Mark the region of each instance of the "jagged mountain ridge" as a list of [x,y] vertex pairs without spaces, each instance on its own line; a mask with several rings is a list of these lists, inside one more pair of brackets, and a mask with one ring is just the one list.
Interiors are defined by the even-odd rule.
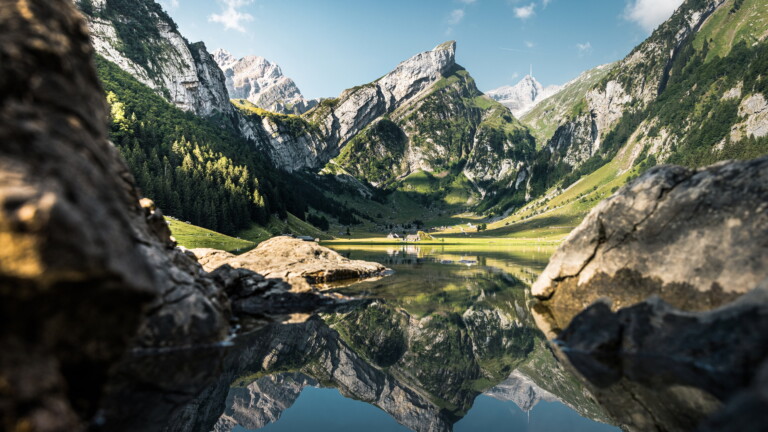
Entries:
[[551,85],[545,88],[537,81],[533,75],[529,74],[513,86],[504,86],[485,92],[488,96],[508,107],[516,118],[520,118],[526,114],[542,101],[558,93],[564,86]]
[[[455,66],[455,42],[445,43],[430,51],[421,53],[399,64],[394,70],[372,83],[346,90],[338,98],[326,100],[301,117],[282,116],[258,110],[236,109],[227,100],[231,91],[237,96],[251,97],[260,73],[279,85],[273,93],[270,108],[280,108],[277,96],[298,98],[299,93],[275,66],[254,58],[237,61],[223,51],[212,57],[202,44],[187,44],[171,20],[154,1],[143,0],[128,8],[125,0],[103,0],[93,3],[86,0],[78,3],[88,16],[97,52],[155,90],[167,100],[180,108],[205,117],[222,116],[235,125],[243,137],[252,141],[257,149],[266,152],[277,167],[289,171],[318,170],[341,152],[344,146],[374,122],[395,112],[408,113],[407,107],[418,104],[433,86],[451,74]],[[502,177],[510,173],[511,167],[519,168],[519,161],[506,157],[510,144],[497,145],[480,142],[482,153],[487,156],[501,150],[491,171],[486,164],[476,171],[483,173],[482,182],[488,182],[498,173]],[[416,146],[411,146],[410,163],[406,170],[427,169],[435,165],[435,158]],[[129,50],[125,39],[137,36],[127,30],[127,22],[152,37],[141,38],[144,50]],[[140,55],[148,47],[157,51],[162,61]],[[237,90],[235,72],[244,69],[242,90]],[[217,58],[232,75],[228,77],[214,66]],[[441,169],[460,160],[439,164]],[[502,126],[510,121],[496,120]],[[476,178],[469,169],[467,177]],[[225,89],[231,80],[231,90]],[[245,81],[251,82],[249,91]],[[470,151],[461,151],[459,157]],[[480,118],[471,123],[481,123]],[[263,103],[268,99],[256,99]]]
[[226,78],[226,85],[230,99],[245,99],[262,109],[274,112],[288,114],[301,114],[316,106],[318,101],[305,99],[296,84],[291,78],[284,76],[280,66],[270,62],[261,56],[248,56],[238,59],[224,49],[218,49],[212,53],[213,58],[224,73]]

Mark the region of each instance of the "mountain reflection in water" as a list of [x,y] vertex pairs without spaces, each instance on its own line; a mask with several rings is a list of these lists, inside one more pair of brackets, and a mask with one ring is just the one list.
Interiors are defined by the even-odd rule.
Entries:
[[[350,430],[354,420],[373,425],[370,430],[404,430],[398,424],[415,431],[469,430],[479,426],[486,430],[508,430],[519,423],[529,430],[614,430],[600,408],[593,401],[584,387],[556,363],[531,315],[529,286],[545,265],[553,248],[468,250],[446,247],[359,247],[336,249],[349,258],[382,262],[396,272],[391,276],[336,289],[343,294],[371,300],[350,310],[312,317],[304,323],[273,325],[239,339],[224,360],[223,373],[216,384],[207,389],[177,417],[173,430],[289,430],[309,421],[313,430]],[[342,408],[355,411],[347,419],[337,418],[326,425],[321,421]],[[383,421],[380,411],[359,409],[360,401],[380,408],[395,421]],[[335,389],[343,396],[334,397],[314,388]],[[530,421],[531,411],[535,419],[540,409],[542,420]]]

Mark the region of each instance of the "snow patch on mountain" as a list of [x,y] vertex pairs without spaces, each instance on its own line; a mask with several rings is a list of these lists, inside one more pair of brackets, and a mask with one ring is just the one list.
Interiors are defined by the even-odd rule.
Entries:
[[531,75],[526,75],[521,81],[512,86],[504,86],[485,92],[488,96],[508,107],[515,117],[519,118],[534,108],[538,103],[560,91],[563,87],[555,85],[544,87]]

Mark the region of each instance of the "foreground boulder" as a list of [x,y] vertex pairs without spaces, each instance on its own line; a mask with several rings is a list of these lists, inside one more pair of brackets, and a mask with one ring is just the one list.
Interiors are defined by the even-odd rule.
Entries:
[[[558,355],[590,384],[590,390],[601,405],[626,430],[693,430],[700,425],[707,430],[732,430],[751,431],[764,430],[768,401],[765,395],[765,372],[768,368],[768,279],[762,285],[731,304],[712,311],[695,313],[681,311],[656,298],[613,313],[605,303],[597,303],[578,315],[556,341]],[[702,424],[703,419],[721,409],[723,403],[728,404],[722,411]]]
[[225,263],[234,268],[244,268],[271,278],[279,278],[289,282],[297,289],[308,289],[310,285],[319,285],[333,282],[382,276],[388,269],[379,263],[347,259],[337,252],[313,242],[305,241],[287,236],[278,236],[261,243],[255,249],[238,256],[212,249],[193,249],[192,251],[206,270],[212,271]]
[[532,288],[532,294],[541,299],[553,314],[555,328],[564,328],[573,316],[598,299],[608,298],[615,308],[626,307],[654,295],[679,308],[686,310],[708,310],[727,303],[757,286],[768,274],[768,156],[745,162],[723,162],[697,171],[675,166],[663,166],[652,169],[597,206],[560,247]]
[[[117,149],[107,139],[108,108],[92,62],[93,51],[85,23],[70,0],[0,1],[0,347],[0,431],[76,431],[98,426],[106,430],[120,430],[120,418],[130,419],[185,404],[215,376],[225,341],[247,316],[266,320],[273,309],[280,317],[336,302],[335,298],[317,295],[300,297],[297,308],[291,308],[298,295],[280,280],[269,280],[243,269],[228,269],[211,276],[190,255],[175,247],[162,214],[150,200],[142,199]],[[142,430],[160,430],[165,426],[160,419]]]

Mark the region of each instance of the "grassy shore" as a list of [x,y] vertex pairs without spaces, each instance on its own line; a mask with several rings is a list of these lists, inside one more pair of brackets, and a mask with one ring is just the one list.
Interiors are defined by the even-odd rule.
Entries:
[[180,245],[190,249],[197,248],[210,248],[234,252],[240,251],[252,248],[256,246],[255,242],[232,237],[210,230],[190,224],[174,219],[168,218],[169,226],[174,237]]

